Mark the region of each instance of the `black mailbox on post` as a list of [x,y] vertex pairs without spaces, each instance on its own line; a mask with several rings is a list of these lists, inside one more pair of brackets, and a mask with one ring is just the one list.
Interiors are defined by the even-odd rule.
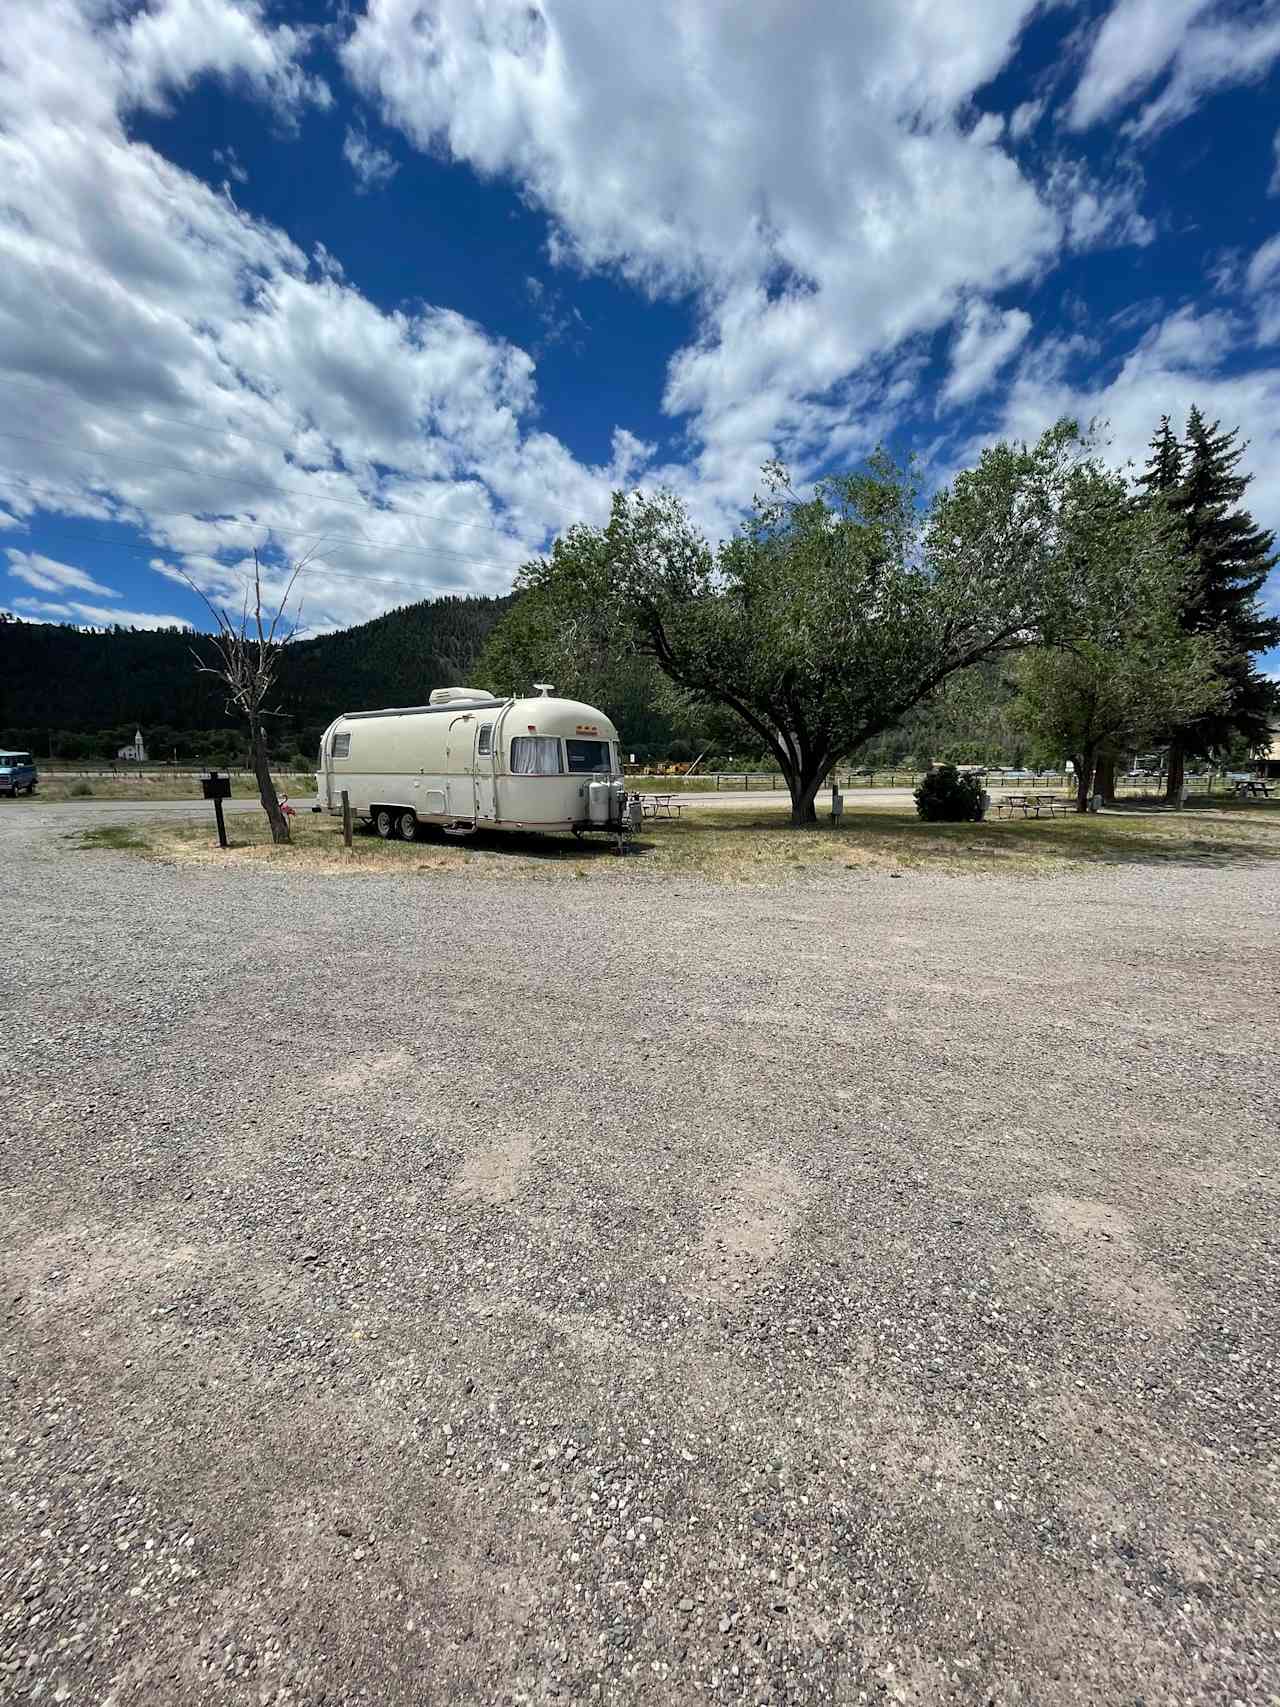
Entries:
[[224,849],[228,847],[223,812],[222,801],[231,796],[231,779],[229,774],[219,772],[215,769],[203,774],[201,778],[203,797],[214,802],[219,844]]

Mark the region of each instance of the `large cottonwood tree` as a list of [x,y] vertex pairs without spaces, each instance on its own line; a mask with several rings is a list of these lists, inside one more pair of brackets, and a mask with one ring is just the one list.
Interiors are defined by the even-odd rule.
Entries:
[[561,637],[619,661],[647,656],[692,703],[727,708],[772,752],[787,783],[796,824],[815,819],[815,796],[832,765],[902,719],[958,673],[989,658],[1036,644],[1065,644],[1090,632],[1096,614],[1134,574],[1160,523],[1132,506],[1122,480],[1102,467],[1073,423],[1063,421],[1032,446],[997,444],[926,504],[914,469],[879,452],[859,471],[821,481],[810,495],[795,494],[777,466],[766,469],[767,488],[740,532],[716,549],[697,531],[683,503],[671,492],[617,494],[605,529],[576,528],[557,541],[549,558],[526,566],[508,624],[536,618]]

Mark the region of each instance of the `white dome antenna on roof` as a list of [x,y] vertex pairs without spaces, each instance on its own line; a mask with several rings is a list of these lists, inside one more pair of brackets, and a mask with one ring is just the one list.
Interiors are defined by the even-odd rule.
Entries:
[[554,693],[554,684],[535,682],[533,685],[539,697],[548,697]]

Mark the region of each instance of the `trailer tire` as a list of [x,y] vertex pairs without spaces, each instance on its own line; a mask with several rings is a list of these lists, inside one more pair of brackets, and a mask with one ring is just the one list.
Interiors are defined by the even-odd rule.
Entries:
[[406,842],[413,842],[416,838],[418,823],[415,813],[411,810],[405,810],[398,815],[396,822],[396,829],[400,839]]
[[379,837],[385,840],[392,839],[395,832],[395,817],[388,808],[380,807],[375,810],[373,817],[373,823]]

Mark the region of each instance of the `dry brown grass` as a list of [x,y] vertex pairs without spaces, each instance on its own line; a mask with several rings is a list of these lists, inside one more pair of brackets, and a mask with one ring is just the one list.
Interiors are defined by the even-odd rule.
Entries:
[[619,861],[607,841],[492,833],[456,841],[428,831],[416,843],[386,842],[359,830],[347,851],[337,819],[302,812],[293,822],[294,843],[276,848],[258,814],[228,820],[231,848],[221,851],[206,823],[158,823],[91,830],[81,840],[85,847],[122,847],[171,862],[261,867],[334,876],[398,872],[515,874],[588,880],[696,877],[727,883],[766,883],[878,870],[1041,876],[1097,863],[1173,863],[1209,865],[1280,857],[1280,802],[1233,810],[1223,807],[961,825],[926,824],[898,805],[851,811],[837,830],[827,820],[807,829],[795,829],[781,810],[687,812],[682,821],[645,825],[626,861]]
[[[34,801],[56,802],[85,798],[140,801],[189,800],[203,798],[199,776],[159,772],[128,775],[94,774],[82,775],[42,771]],[[295,801],[315,798],[315,776],[301,773],[274,773],[278,789]],[[255,798],[257,791],[255,779],[249,774],[233,773],[233,790],[236,797]]]

